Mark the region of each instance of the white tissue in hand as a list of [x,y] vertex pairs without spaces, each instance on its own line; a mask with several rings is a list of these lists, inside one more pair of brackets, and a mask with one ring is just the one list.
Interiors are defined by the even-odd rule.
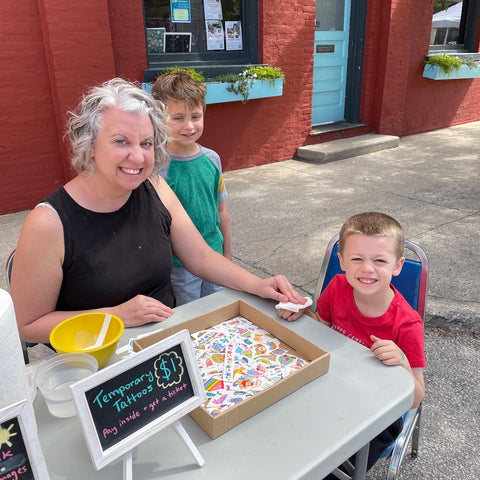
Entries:
[[294,312],[299,312],[300,309],[306,308],[312,305],[312,299],[306,296],[307,300],[303,305],[301,304],[295,304],[291,302],[282,302],[278,303],[275,307],[277,310],[282,309]]

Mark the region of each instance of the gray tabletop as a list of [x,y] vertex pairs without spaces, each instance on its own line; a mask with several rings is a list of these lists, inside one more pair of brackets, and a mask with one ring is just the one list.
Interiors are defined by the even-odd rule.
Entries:
[[[406,411],[413,401],[413,381],[407,371],[400,367],[386,367],[374,357],[368,349],[304,315],[294,323],[281,322],[331,354],[329,371],[216,439],[212,440],[188,415],[180,420],[205,460],[204,467],[199,467],[184,442],[173,427],[168,427],[139,445],[133,464],[133,477],[144,480],[161,478],[208,479],[217,478],[244,479],[247,471],[249,479],[280,478],[322,478],[361,448]],[[99,471],[94,469],[77,416],[61,420],[50,415],[42,397],[39,393],[34,403],[40,441],[50,475],[52,480],[117,479],[122,478],[122,463],[121,458]],[[179,323],[227,304],[240,298],[276,319],[274,302],[236,291],[224,290],[176,309],[175,315],[162,324],[154,324],[126,330],[119,345],[127,343],[130,338]]]

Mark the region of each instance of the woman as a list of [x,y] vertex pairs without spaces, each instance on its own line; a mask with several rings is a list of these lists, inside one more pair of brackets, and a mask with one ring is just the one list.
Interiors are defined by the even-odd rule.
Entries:
[[129,327],[165,320],[173,313],[174,301],[170,280],[173,252],[192,273],[214,283],[284,302],[304,303],[304,299],[293,288],[284,276],[260,279],[210,249],[203,240],[173,192],[157,173],[168,160],[165,148],[167,138],[164,114],[151,96],[135,85],[121,79],[114,79],[92,89],[84,98],[75,113],[70,112],[68,131],[73,153],[72,164],[79,174],[48,197],[28,214],[22,229],[17,247],[12,275],[11,289],[20,335],[27,342],[47,342],[54,326],[70,316],[92,310],[115,314]]

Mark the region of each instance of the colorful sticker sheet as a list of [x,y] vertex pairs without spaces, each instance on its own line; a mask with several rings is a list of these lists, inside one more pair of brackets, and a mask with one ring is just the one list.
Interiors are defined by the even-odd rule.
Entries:
[[207,398],[204,406],[210,415],[214,417],[242,401],[264,390],[307,364],[306,360],[291,354],[281,347],[280,341],[267,332],[243,317],[239,316],[212,327],[192,334],[193,344]]

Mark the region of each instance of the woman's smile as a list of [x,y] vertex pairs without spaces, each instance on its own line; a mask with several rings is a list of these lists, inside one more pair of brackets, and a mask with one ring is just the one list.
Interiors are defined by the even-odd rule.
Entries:
[[119,167],[121,171],[130,175],[137,175],[141,173],[142,169],[134,169],[122,167]]

